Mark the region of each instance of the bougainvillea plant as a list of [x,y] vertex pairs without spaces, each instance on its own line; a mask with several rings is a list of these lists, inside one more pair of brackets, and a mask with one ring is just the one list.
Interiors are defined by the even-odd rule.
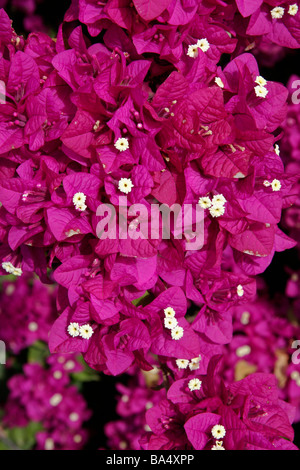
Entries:
[[[162,0],[158,2],[150,0],[72,0],[55,35],[45,27],[36,2],[13,2],[13,7],[25,11],[24,29],[32,32],[20,36],[4,8],[0,11],[0,274],[7,280],[2,285],[0,338],[14,356],[37,341],[47,343],[51,354],[46,363],[25,363],[22,374],[9,379],[4,426],[27,426],[31,419],[44,425],[36,434],[36,449],[81,449],[89,437],[81,424],[91,417],[84,399],[69,381],[58,358],[82,356],[86,365],[104,377],[130,374],[129,384],[119,383],[118,419],[105,424],[108,447],[120,449],[233,450],[266,449],[296,449],[292,424],[300,419],[300,363],[293,360],[294,345],[299,337],[299,267],[282,266],[282,271],[289,277],[284,295],[274,301],[268,297],[268,286],[262,276],[270,271],[275,253],[290,250],[298,256],[300,112],[293,93],[298,77],[293,76],[287,88],[260,69],[260,62],[273,64],[300,48],[300,14],[298,2],[269,0]],[[39,381],[35,391],[31,380]],[[156,373],[153,387],[150,376]]]

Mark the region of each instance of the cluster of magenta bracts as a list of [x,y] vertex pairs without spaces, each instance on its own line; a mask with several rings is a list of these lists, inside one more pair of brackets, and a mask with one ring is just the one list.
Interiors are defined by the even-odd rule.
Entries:
[[[257,276],[269,266],[275,252],[293,248],[296,243],[278,228],[283,208],[289,208],[297,199],[298,178],[293,169],[284,169],[276,137],[286,117],[288,90],[281,84],[266,80],[260,74],[256,60],[249,50],[262,39],[280,46],[299,48],[300,14],[296,3],[258,0],[249,2],[197,1],[166,0],[159,2],[112,0],[103,2],[73,1],[55,40],[42,33],[32,33],[26,40],[16,34],[4,10],[0,10],[0,202],[0,273],[21,276],[34,271],[45,284],[54,279],[58,283],[57,306],[59,315],[51,330],[49,345],[52,353],[81,353],[89,366],[106,374],[119,375],[133,365],[150,371],[154,362],[166,369],[174,369],[175,379],[164,402],[166,421],[162,424],[150,411],[148,424],[154,433],[142,444],[147,448],[205,448],[212,446],[230,448],[272,448],[290,446],[292,413],[290,407],[277,399],[270,376],[254,375],[242,385],[212,386],[216,357],[232,339],[234,309],[255,300]],[[142,203],[149,211],[153,203],[200,205],[204,212],[204,245],[199,251],[189,251],[186,240],[175,239],[173,231],[169,240],[98,239],[97,234],[97,209],[102,202],[118,206],[119,198],[125,195],[129,204]],[[259,395],[266,383],[271,390],[268,404]],[[231,61],[222,69],[218,64],[223,53],[231,54]],[[227,429],[224,439],[213,440],[222,427]],[[93,39],[85,37],[80,23],[84,23]],[[227,430],[230,422],[239,437]],[[179,394],[177,402],[171,393],[175,388]]]
[[42,429],[35,436],[37,450],[78,450],[83,448],[88,438],[88,433],[83,427],[83,423],[91,417],[91,411],[87,409],[86,401],[75,386],[70,384],[70,374],[81,371],[83,367],[78,361],[75,355],[58,355],[47,358],[47,369],[38,363],[29,363],[24,366],[22,374],[14,375],[8,382],[10,394],[5,406],[5,413],[3,423],[7,428],[16,427],[23,427],[32,422],[40,423]]

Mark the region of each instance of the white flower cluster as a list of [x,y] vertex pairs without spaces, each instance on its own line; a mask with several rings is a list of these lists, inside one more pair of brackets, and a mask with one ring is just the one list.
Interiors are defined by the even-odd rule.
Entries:
[[272,183],[267,180],[266,179],[263,183],[265,187],[269,187],[271,186],[273,191],[279,191],[281,188],[281,184],[279,180],[277,179],[273,179]]
[[201,360],[201,356],[198,356],[198,357],[191,359],[191,361],[184,359],[178,359],[176,360],[176,364],[179,369],[187,369],[188,366],[191,371],[199,369],[199,364]]
[[210,47],[210,45],[206,38],[204,38],[199,40],[198,39],[197,43],[189,46],[188,49],[187,55],[192,58],[196,58],[198,55],[198,49],[200,49],[204,52],[208,52],[207,51]]
[[223,441],[218,440],[221,439],[225,437],[226,433],[225,427],[219,424],[212,427],[211,433],[214,438],[217,439],[211,450],[225,450],[225,448],[223,446]]
[[[270,11],[270,13],[273,19],[279,19],[283,18],[285,10],[285,8],[277,6]],[[299,7],[298,6],[297,4],[292,4],[294,5],[289,5],[288,14],[292,16],[295,16],[298,12]]]
[[254,82],[258,84],[254,88],[256,96],[262,98],[266,98],[268,91],[266,87],[267,83],[267,81],[261,76],[257,76]]
[[223,195],[222,194],[218,194],[213,196],[212,200],[208,197],[207,196],[203,197],[200,197],[198,203],[203,209],[209,209],[209,211],[212,217],[219,217],[225,214],[225,205],[227,201]]
[[178,323],[175,317],[176,313],[174,309],[172,307],[168,307],[164,309],[165,318],[164,321],[164,325],[166,328],[171,330],[171,333],[172,339],[177,340],[181,339],[183,337],[184,331],[182,327],[178,326]]
[[83,338],[84,339],[90,339],[94,332],[92,328],[89,324],[85,324],[81,326],[77,323],[75,322],[71,322],[68,327],[67,330],[70,336],[74,338],[79,336]]
[[11,262],[4,262],[2,263],[2,267],[8,274],[12,274],[16,276],[21,276],[22,274],[23,273],[21,268],[15,268]]
[[73,196],[73,203],[76,209],[77,210],[81,211],[85,211],[87,208],[86,203],[85,205],[86,199],[86,195],[80,191]]

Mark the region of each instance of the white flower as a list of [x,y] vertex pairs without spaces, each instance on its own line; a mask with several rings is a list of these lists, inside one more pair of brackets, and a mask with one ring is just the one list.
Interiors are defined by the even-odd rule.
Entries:
[[12,274],[16,276],[21,276],[22,274],[23,273],[21,268],[16,268],[11,264],[13,263],[7,262],[3,262],[2,265],[2,267],[7,273]]
[[119,138],[114,144],[115,148],[121,152],[127,150],[129,147],[129,142],[127,138]]
[[222,216],[225,212],[225,207],[223,206],[217,207],[213,206],[209,208],[209,211],[212,217],[218,217]]
[[164,324],[165,328],[170,329],[172,329],[176,327],[178,323],[175,317],[171,318],[169,318],[165,317],[164,322]]
[[86,201],[86,195],[80,191],[73,196],[73,204],[76,206],[84,204]]
[[270,12],[273,19],[281,19],[283,17],[284,13],[284,8],[282,7],[276,7],[274,8],[270,11]]
[[189,45],[187,53],[188,56],[192,58],[196,58],[198,55],[198,48],[197,44],[193,44],[195,45]]
[[80,332],[79,331],[80,328],[78,323],[72,322],[71,322],[68,327],[67,330],[70,336],[75,337],[79,336]]
[[120,191],[126,194],[130,193],[132,189],[134,186],[131,180],[132,179],[126,178],[121,178],[119,182],[118,187]]
[[99,128],[101,123],[100,120],[97,120],[95,123],[94,127],[93,128],[94,131],[96,132]]
[[281,184],[279,180],[275,179],[274,179],[271,184],[273,192],[274,191],[279,191],[281,188]]
[[242,285],[238,285],[237,288],[237,294],[240,298],[241,297],[244,295],[244,290]]
[[200,197],[198,203],[199,204],[201,208],[206,209],[210,207],[211,207],[212,203],[209,197]]
[[223,207],[224,205],[227,201],[225,197],[221,194],[220,194],[213,196],[212,203],[213,207]]
[[60,380],[62,377],[62,372],[60,370],[56,370],[55,372],[54,370],[53,376],[56,380]]
[[242,313],[241,320],[240,319],[241,324],[245,325],[249,324],[250,318],[250,313],[247,311],[246,311]]
[[199,365],[201,358],[201,356],[191,359],[189,366],[189,367],[191,371],[199,369]]
[[34,332],[36,332],[38,329],[38,324],[35,322],[30,322],[28,326],[29,331]]
[[73,439],[75,443],[80,444],[78,443],[82,442],[82,436],[80,434],[76,434]]
[[245,345],[236,349],[236,355],[239,357],[243,357],[249,355],[251,352],[251,347],[249,345]]
[[166,317],[171,318],[175,317],[176,312],[175,311],[172,307],[168,307],[164,309],[165,318]]
[[178,326],[177,326],[171,330],[171,333],[172,339],[177,340],[181,339],[183,337],[184,331],[182,327]]
[[221,88],[224,88],[224,84],[220,77],[215,77],[215,80],[214,80],[217,85]]
[[201,49],[203,52],[207,52],[207,51],[210,47],[210,45],[206,38],[204,38],[197,41],[197,47]]
[[54,440],[51,438],[47,438],[45,441],[44,446],[45,450],[49,451],[54,450],[55,446]]
[[2,267],[7,273],[12,274],[14,269],[14,265],[13,267],[12,263],[8,262],[3,262],[2,265]]
[[216,425],[212,428],[211,432],[212,436],[216,439],[222,438],[225,437],[226,433],[224,426],[220,425]]
[[67,370],[72,370],[74,369],[76,365],[74,361],[70,360],[68,360],[64,366],[64,369]]
[[210,449],[213,450],[225,450],[225,448],[223,446],[223,441],[216,441],[216,444]]
[[185,359],[177,359],[176,362],[177,367],[180,369],[186,369],[188,367],[189,363],[189,361]]
[[271,183],[267,180],[266,179],[263,183],[264,186],[267,187],[271,186]]
[[274,150],[277,155],[280,156],[280,149],[278,144],[275,144]]
[[49,403],[50,401],[50,405],[54,407],[58,406],[61,402],[63,398],[64,397],[60,394],[59,393],[55,394],[51,397]]
[[264,86],[268,83],[267,82],[262,76],[257,76],[255,80],[255,84],[256,83],[262,87],[266,87]]
[[300,375],[298,371],[297,370],[293,370],[295,371],[292,371],[290,375],[292,379],[296,381],[297,380],[299,380]]
[[78,413],[74,412],[72,412],[69,416],[70,421],[75,422],[79,420],[79,416]]
[[199,390],[201,389],[202,381],[201,381],[197,378],[193,378],[195,379],[191,379],[188,383],[188,388],[192,391]]
[[92,328],[89,324],[85,324],[80,327],[79,332],[80,336],[85,339],[90,339],[94,332]]
[[86,210],[87,206],[85,205],[86,199],[86,195],[80,191],[73,196],[73,203],[76,209],[80,211],[82,211]]
[[298,10],[298,5],[296,4],[291,5],[289,7],[288,14],[292,15],[290,16],[295,16],[297,14]]
[[268,92],[267,88],[263,87],[263,86],[258,85],[255,87],[254,88],[256,96],[262,98],[266,98],[266,97],[268,93]]

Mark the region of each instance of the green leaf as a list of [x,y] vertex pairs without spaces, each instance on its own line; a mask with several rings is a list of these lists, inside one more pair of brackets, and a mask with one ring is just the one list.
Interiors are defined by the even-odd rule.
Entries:
[[148,304],[152,301],[153,297],[152,294],[147,291],[141,296],[142,297],[133,300],[132,303],[133,305],[138,307],[139,306],[141,305],[144,306]]
[[15,427],[10,429],[6,431],[8,439],[12,441],[16,446],[23,450],[27,450],[31,449],[35,446],[36,440],[36,434],[43,429],[42,424],[38,422],[31,422],[25,427]]
[[49,355],[49,350],[47,345],[41,341],[37,341],[28,349],[28,353],[27,360],[28,358],[28,363],[38,363],[44,366],[45,360]]

